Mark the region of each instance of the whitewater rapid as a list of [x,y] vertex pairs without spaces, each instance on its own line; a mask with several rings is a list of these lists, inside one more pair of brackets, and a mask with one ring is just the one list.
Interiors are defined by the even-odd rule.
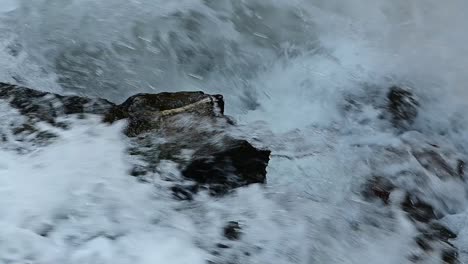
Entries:
[[[0,80],[58,93],[97,96],[119,102],[138,92],[197,90],[225,95],[227,113],[240,123],[239,133],[255,143],[272,149],[266,187],[252,185],[220,199],[201,193],[191,202],[175,201],[158,180],[150,184],[143,184],[126,175],[131,163],[125,154],[126,140],[121,134],[122,124],[107,126],[95,120],[73,120],[72,130],[62,131],[56,143],[21,155],[13,151],[17,146],[0,146],[0,263],[87,263],[92,264],[207,263],[302,263],[409,263],[408,256],[414,250],[413,237],[416,232],[401,210],[393,208],[396,214],[391,220],[382,215],[380,205],[363,201],[359,190],[377,164],[394,162],[378,157],[382,147],[403,145],[402,140],[380,117],[387,87],[396,84],[410,87],[422,105],[414,127],[425,137],[443,142],[466,157],[468,149],[468,120],[465,114],[468,100],[466,67],[468,63],[466,28],[468,5],[465,1],[340,1],[264,0],[236,1],[183,0],[179,1],[151,0],[0,0]],[[454,244],[459,248],[461,263],[468,263],[467,191],[454,183],[432,183],[424,187],[411,182],[416,190],[426,188],[436,197],[446,195],[453,203],[450,213],[443,221],[459,235]],[[244,229],[241,242],[225,241],[220,231],[227,221],[238,221]],[[0,104],[2,127],[20,116]],[[363,107],[357,114],[344,112],[348,98],[359,101]],[[228,243],[229,249],[217,249],[216,243]],[[177,173],[169,166],[160,173]],[[46,237],[37,236],[45,230],[51,234]]]

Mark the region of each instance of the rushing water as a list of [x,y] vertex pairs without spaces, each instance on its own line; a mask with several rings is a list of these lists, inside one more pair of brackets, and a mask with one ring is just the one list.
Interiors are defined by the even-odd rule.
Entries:
[[[468,121],[464,111],[468,104],[467,76],[468,54],[466,30],[468,3],[461,0],[446,1],[330,0],[100,0],[0,0],[0,80],[49,91],[102,97],[118,102],[137,92],[196,90],[224,94],[228,113],[236,118],[242,126],[241,130],[273,150],[266,188],[255,186],[240,189],[236,194],[216,199],[201,195],[191,204],[174,201],[161,189],[135,182],[124,173],[128,167],[124,153],[125,145],[118,126],[110,127],[76,121],[75,129],[63,133],[58,143],[30,156],[20,156],[2,150],[0,166],[0,262],[10,263],[204,263],[207,259],[221,263],[406,263],[412,250],[413,229],[399,210],[394,218],[386,219],[378,206],[362,201],[358,189],[372,170],[372,160],[384,145],[398,145],[399,139],[379,117],[386,88],[393,84],[410,86],[421,102],[421,111],[414,128],[428,137],[437,138],[465,156],[468,150]],[[468,259],[465,253],[468,236],[465,189],[453,183],[429,185],[435,196],[445,194],[453,203],[450,217],[445,221],[460,234],[456,244],[460,249],[462,261]],[[221,226],[229,220],[241,221],[244,238],[217,256],[215,242],[222,242]],[[343,110],[347,98],[361,98],[364,107],[358,115],[346,115]],[[49,238],[38,237],[33,233],[45,226],[55,226]],[[5,120],[15,116],[5,110],[0,113]],[[355,149],[355,144],[369,144],[369,149]],[[356,222],[362,225],[357,232],[354,227]]]

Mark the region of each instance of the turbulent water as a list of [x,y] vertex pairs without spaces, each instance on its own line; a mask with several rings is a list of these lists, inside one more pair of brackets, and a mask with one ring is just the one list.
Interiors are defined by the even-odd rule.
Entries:
[[[198,90],[225,95],[227,112],[241,124],[240,131],[257,143],[274,151],[268,168],[267,187],[249,186],[220,199],[200,194],[191,202],[174,201],[158,180],[151,184],[141,184],[126,175],[129,161],[125,154],[125,140],[120,133],[121,125],[105,126],[96,121],[75,121],[73,129],[62,132],[57,143],[26,155],[18,155],[6,149],[0,149],[0,263],[172,263],[204,263],[208,260],[218,263],[409,263],[408,257],[415,249],[413,243],[414,229],[399,208],[390,208],[395,216],[389,219],[378,205],[362,200],[359,188],[377,167],[393,163],[393,170],[415,166],[381,154],[384,146],[402,146],[402,139],[380,116],[387,87],[393,85],[409,86],[420,101],[421,109],[413,128],[426,138],[436,140],[465,158],[468,153],[467,83],[468,49],[466,32],[468,4],[461,0],[444,1],[330,0],[179,0],[0,0],[0,81],[15,83],[47,91],[100,97],[119,102],[138,92]],[[429,193],[427,199],[451,201],[451,205],[439,205],[447,215],[443,220],[459,234],[454,243],[459,249],[461,263],[468,263],[468,222],[466,189],[455,182],[430,182],[424,186],[408,181],[411,188]],[[240,221],[244,237],[238,242],[225,241],[220,230],[226,221]],[[350,98],[362,104],[359,112],[345,111]],[[1,105],[1,120],[14,120],[16,116]],[[37,236],[43,229],[52,229],[47,237]],[[228,243],[229,249],[218,249],[215,243]]]

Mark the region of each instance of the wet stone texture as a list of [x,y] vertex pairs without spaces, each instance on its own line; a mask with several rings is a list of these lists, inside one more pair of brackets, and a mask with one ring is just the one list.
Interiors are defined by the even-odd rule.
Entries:
[[426,263],[438,258],[440,263],[445,263],[449,264],[460,263],[458,259],[458,249],[450,242],[457,238],[457,234],[442,224],[440,220],[451,212],[437,210],[443,202],[444,195],[434,194],[430,186],[431,182],[452,182],[458,185],[465,184],[464,174],[465,160],[462,154],[458,153],[455,147],[444,144],[439,144],[435,138],[430,138],[416,131],[412,130],[411,126],[417,117],[420,104],[413,93],[408,90],[395,86],[389,88],[386,97],[387,104],[383,114],[388,117],[396,131],[395,136],[401,143],[383,148],[380,154],[371,158],[370,162],[375,171],[362,186],[361,193],[363,199],[381,206],[385,207],[389,210],[401,210],[412,223],[418,232],[414,239],[414,244],[419,251],[414,252],[407,258],[415,263]]
[[264,183],[266,178],[266,167],[269,161],[270,151],[257,148],[246,141],[232,137],[228,132],[234,125],[224,113],[224,101],[222,95],[209,95],[202,92],[182,92],[151,94],[139,94],[132,96],[120,105],[115,104],[104,99],[58,95],[0,82],[0,100],[19,112],[25,121],[11,126],[11,132],[4,134],[27,134],[34,142],[51,142],[57,135],[50,131],[40,129],[40,123],[44,122],[58,129],[68,129],[68,123],[59,121],[64,117],[86,118],[86,114],[101,116],[103,123],[113,123],[120,120],[127,120],[127,125],[123,132],[129,139],[129,155],[139,162],[128,174],[144,181],[161,173],[161,162],[173,161],[176,169],[181,172],[182,178],[163,178],[173,183],[170,189],[176,198],[184,200],[191,200],[194,194],[200,190],[206,190],[215,195],[224,194],[235,188],[255,183]]
[[412,92],[403,88],[396,86],[392,86],[389,90],[387,95],[388,103],[387,107],[392,117],[392,121],[395,126],[405,128],[412,124],[418,115],[418,111],[419,103],[416,99]]

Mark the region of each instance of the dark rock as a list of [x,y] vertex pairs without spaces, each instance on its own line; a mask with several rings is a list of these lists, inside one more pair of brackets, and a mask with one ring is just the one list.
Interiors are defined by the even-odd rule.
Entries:
[[437,219],[436,213],[431,205],[422,201],[416,197],[412,197],[411,195],[407,194],[405,199],[401,205],[403,210],[407,213],[410,218],[416,221],[426,223],[432,220]]
[[408,257],[408,258],[411,262],[416,263],[420,261],[421,259],[421,257],[422,256],[413,254]]
[[430,240],[429,242],[428,239],[421,235],[415,238],[415,240],[417,244],[421,249],[425,251],[429,251],[433,250],[433,248],[430,244]]
[[128,136],[133,137],[160,127],[163,123],[165,118],[176,115],[189,113],[201,116],[219,116],[223,114],[224,108],[224,103],[222,95],[208,95],[201,92],[176,92],[174,93],[144,94],[138,94],[129,98],[122,104],[114,107],[106,115],[104,119],[107,122],[113,122],[117,120],[128,118],[129,122],[126,132]]
[[[145,94],[132,97],[118,107],[120,116],[121,112],[130,119],[126,134],[135,139],[136,144],[146,149],[140,148],[144,161],[149,165],[148,169],[155,169],[159,160],[171,160],[176,162],[182,171],[182,175],[208,188],[212,194],[223,194],[234,188],[254,183],[265,183],[266,169],[269,159],[270,151],[262,150],[256,148],[246,141],[235,139],[227,135],[225,131],[230,125],[222,114],[223,106],[222,96],[215,96],[207,95],[201,92],[180,92],[180,93],[149,95]],[[192,199],[193,192],[176,186],[172,190],[175,196],[180,199]],[[181,149],[193,150],[194,154],[188,159],[181,156]],[[154,132],[165,137],[164,143],[153,137]],[[116,117],[114,108],[106,120],[111,120]],[[174,102],[166,102],[174,99]],[[131,151],[135,153],[139,151]]]
[[[118,106],[104,99],[75,96],[64,96],[8,84],[0,83],[0,99],[8,102],[10,106],[18,110],[27,120],[12,127],[12,134],[20,137],[15,141],[29,140],[31,134],[38,140],[52,140],[56,135],[47,131],[42,131],[35,125],[39,122],[46,122],[58,128],[67,129],[69,125],[58,120],[62,116],[74,115],[78,118],[86,118],[87,114],[102,116],[104,122],[110,123],[123,119],[128,119],[125,134],[131,138],[129,152],[134,158],[142,162],[128,173],[143,180],[144,176],[151,172],[158,172],[158,165],[163,159],[175,162],[183,172],[184,176],[196,182],[197,189],[189,189],[176,186],[171,189],[177,198],[190,200],[200,185],[216,194],[225,193],[234,188],[254,183],[264,183],[270,151],[257,149],[247,141],[233,138],[226,132],[234,123],[224,115],[224,103],[222,95],[209,95],[202,92],[183,92],[134,95]],[[181,155],[182,150],[193,150],[194,154],[188,158]]]
[[[416,250],[412,250],[412,254],[408,256],[413,263],[438,263],[443,261],[447,263],[457,263],[458,250],[450,241],[458,236],[437,220],[445,216],[446,211],[453,213],[450,208],[451,199],[447,200],[445,195],[439,193],[439,189],[434,189],[433,175],[445,181],[453,181],[459,184],[465,184],[458,179],[462,177],[459,168],[464,166],[462,161],[456,159],[463,156],[455,151],[456,147],[446,143],[441,144],[431,137],[415,131],[408,131],[397,135],[401,140],[401,144],[393,144],[389,147],[374,150],[375,158],[371,157],[368,162],[375,174],[385,172],[386,178],[375,176],[365,183],[362,194],[366,199],[381,200],[385,205],[393,201],[389,198],[393,192],[397,194],[404,194],[402,201],[398,205],[405,213],[418,233],[413,237]],[[394,212],[395,206],[378,208],[375,209],[384,212]],[[397,200],[399,195],[394,195]],[[387,216],[392,217],[393,213]],[[414,162],[416,159],[416,167]]]
[[429,225],[427,230],[423,233],[425,237],[429,238],[430,239],[435,239],[440,240],[446,242],[450,239],[454,239],[458,236],[449,229],[440,223],[434,222]]
[[23,134],[23,133],[27,134],[31,134],[35,132],[37,132],[37,130],[33,125],[29,124],[23,124],[19,126],[14,128],[13,129],[12,131],[14,135]]
[[459,263],[458,258],[458,254],[457,250],[452,248],[453,249],[447,249],[442,252],[442,260],[444,264],[455,264]]
[[180,185],[176,185],[176,186],[171,187],[172,192],[174,196],[175,197],[180,200],[186,200],[190,201],[193,200],[193,194],[197,193],[198,189],[198,186],[196,185],[184,186]]
[[[270,151],[262,150],[256,148],[246,141],[233,138],[224,132],[231,126],[217,107],[222,101],[213,101],[213,97],[200,93],[190,93],[184,92],[177,95],[182,96],[195,97],[188,101],[190,105],[184,105],[183,102],[175,105],[161,105],[151,111],[158,111],[165,109],[160,112],[153,112],[153,116],[141,113],[134,117],[130,117],[127,135],[134,139],[136,147],[131,149],[132,155],[140,156],[147,165],[147,170],[157,170],[159,160],[170,160],[175,162],[181,171],[183,176],[196,182],[203,188],[207,188],[212,195],[226,194],[231,189],[254,183],[265,183],[266,169],[269,159]],[[174,196],[179,199],[188,200],[192,199],[193,192],[178,187],[172,188]],[[194,152],[189,158],[181,154],[181,150],[190,150]],[[134,113],[130,106],[125,106],[123,113]],[[148,102],[160,102],[153,98]],[[163,141],[153,134],[164,137]],[[216,100],[221,100],[223,97],[217,96]],[[168,107],[180,107],[173,109],[168,109]],[[132,103],[123,103],[127,105],[132,105]],[[200,109],[191,109],[195,107]]]
[[375,197],[383,201],[385,205],[389,203],[390,192],[391,193],[395,188],[395,186],[387,179],[383,177],[377,176],[369,180],[364,189],[363,194],[365,198],[370,199]]
[[[182,175],[196,182],[202,189],[208,187],[210,193],[216,195],[225,193],[234,188],[254,183],[264,183],[270,152],[256,148],[246,141],[235,139],[229,136],[225,132],[231,125],[228,118],[223,115],[224,102],[221,95],[208,95],[201,92],[180,92],[178,93],[163,93],[155,95],[141,94],[131,97],[121,105],[114,107],[104,119],[108,122],[112,122],[121,118],[129,118],[129,123],[126,134],[132,138],[138,147],[132,149],[132,154],[142,157],[143,161],[148,164],[148,171],[157,168],[158,160],[170,160],[176,162],[182,171]],[[195,191],[175,185],[172,190],[175,197],[184,200],[191,200]],[[181,149],[193,150],[193,155],[188,159],[181,156]],[[154,133],[165,138],[163,143],[158,137],[152,137]]]
[[411,152],[421,165],[423,167],[427,170],[433,173],[437,176],[442,179],[447,179],[453,177],[459,177],[459,174],[456,169],[451,166],[444,158],[443,156],[434,150],[423,149],[423,150]]
[[414,97],[414,95],[409,91],[399,87],[393,85],[387,95],[388,103],[387,107],[392,116],[392,120],[395,126],[399,127],[403,127],[409,125],[413,123],[418,114],[418,109],[419,105],[418,101]]
[[44,142],[45,141],[56,138],[57,136],[57,135],[51,132],[47,131],[41,131],[37,133],[36,136],[37,139]]
[[37,232],[37,234],[43,237],[48,237],[54,230],[54,226],[51,224],[47,224],[45,225],[40,227],[40,228]]
[[0,83],[0,100],[7,102],[11,107],[15,109],[24,117],[11,125],[11,137],[3,137],[6,142],[14,141],[18,142],[22,142],[30,146],[25,148],[21,147],[17,149],[21,153],[31,151],[32,146],[42,146],[51,143],[57,136],[55,132],[45,131],[36,124],[39,122],[45,122],[60,129],[68,129],[68,124],[58,120],[59,117],[63,117],[72,114],[92,114],[101,115],[107,112],[115,104],[103,99],[95,99],[73,96],[64,96],[35,90],[23,87],[4,83]]
[[224,228],[223,232],[225,237],[230,240],[236,240],[240,239],[241,233],[241,228],[238,222],[234,221],[230,221]]
[[224,150],[206,157],[196,157],[181,173],[186,177],[192,179],[199,183],[219,187],[214,191],[217,193],[224,193],[230,189],[254,183],[264,183],[266,178],[266,167],[268,163],[270,155],[270,151],[266,150],[259,150],[246,141],[236,141],[231,144]]
[[228,246],[228,245],[220,243],[216,244],[217,247],[223,249],[231,248]]
[[457,170],[458,174],[461,179],[464,179],[465,169],[465,162],[462,160],[458,160],[457,165]]
[[446,227],[441,224],[436,222],[433,222],[427,225],[420,227],[420,233],[415,239],[416,244],[426,253],[431,252],[440,252],[443,258],[444,254],[447,254],[447,258],[450,259],[454,253],[456,257],[457,249],[447,240],[456,238],[456,234],[455,234],[450,230]]
[[135,166],[135,168],[134,166],[130,172],[130,175],[136,177],[144,176],[147,175],[148,171],[144,168],[140,166]]
[[423,252],[417,255],[413,255],[410,260],[416,263],[425,263],[428,259],[432,259],[436,256],[439,256],[443,263],[451,264],[458,263],[458,250],[450,243],[437,240],[433,240],[423,235],[419,235],[419,236],[415,238],[415,241],[418,246]]
[[64,96],[46,92],[39,91],[23,87],[4,83],[0,83],[0,99],[7,100],[12,107],[18,109],[20,113],[28,117],[53,124],[55,123],[55,118],[59,116],[64,115],[83,113],[101,115],[107,113],[114,104],[104,99],[96,99],[74,96]]

